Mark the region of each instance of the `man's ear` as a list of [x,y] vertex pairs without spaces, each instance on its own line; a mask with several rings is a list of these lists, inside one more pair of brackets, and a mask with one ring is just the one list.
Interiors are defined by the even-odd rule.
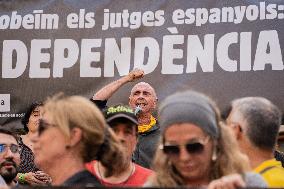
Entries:
[[155,106],[153,107],[157,108],[158,102],[158,98],[156,98],[155,101]]
[[77,127],[76,127],[72,129],[71,128],[70,134],[69,147],[71,147],[75,146],[79,143],[80,143],[83,134],[81,129]]
[[243,131],[242,127],[238,124],[237,124],[234,129],[234,132],[237,140],[240,140],[243,136]]

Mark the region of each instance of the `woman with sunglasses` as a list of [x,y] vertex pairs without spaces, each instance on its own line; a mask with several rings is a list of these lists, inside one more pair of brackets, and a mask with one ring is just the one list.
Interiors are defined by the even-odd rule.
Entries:
[[38,168],[34,162],[33,144],[32,139],[33,135],[35,135],[37,131],[39,123],[39,119],[41,118],[42,114],[42,105],[44,105],[40,102],[33,102],[28,108],[24,116],[21,121],[24,126],[25,134],[26,135],[21,135],[19,138],[19,144],[22,150],[21,149],[20,157],[21,161],[18,169],[18,173],[16,179],[20,184],[29,185],[46,185],[51,183],[51,179],[50,176],[45,173]]
[[44,103],[43,110],[43,117],[40,121],[38,131],[38,135],[34,137],[34,149],[36,158],[35,161],[43,170],[51,176],[52,180],[52,185],[61,186],[99,186],[101,185],[97,178],[87,171],[84,164],[95,159],[99,160],[107,169],[106,176],[112,175],[118,168],[124,157],[122,151],[122,147],[111,130],[107,125],[101,111],[87,99],[77,96],[66,97],[60,94],[49,99]]
[[155,160],[153,164],[156,175],[149,180],[146,186],[172,187],[179,186],[199,187],[206,186],[211,189],[224,188],[232,188],[249,186],[256,187],[263,186],[267,186],[259,174],[247,173],[249,167],[248,160],[239,150],[236,143],[231,136],[228,129],[221,124],[218,110],[212,101],[208,98],[200,93],[189,91],[185,91],[169,96],[164,100],[159,108],[159,119],[162,130],[162,137],[160,147],[157,151]]

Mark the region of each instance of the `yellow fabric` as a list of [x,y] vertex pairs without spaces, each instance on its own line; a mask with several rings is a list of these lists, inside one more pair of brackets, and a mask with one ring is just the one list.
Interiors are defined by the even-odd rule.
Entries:
[[[255,172],[260,174],[268,184],[268,187],[284,187],[284,169],[282,166],[280,161],[276,161],[276,159],[272,159],[264,162],[254,169]],[[267,168],[272,166],[274,167],[270,169],[261,174],[261,172],[262,171]]]
[[150,123],[151,124],[139,125],[138,126],[138,133],[143,133],[148,131],[156,124],[156,120],[151,114]]

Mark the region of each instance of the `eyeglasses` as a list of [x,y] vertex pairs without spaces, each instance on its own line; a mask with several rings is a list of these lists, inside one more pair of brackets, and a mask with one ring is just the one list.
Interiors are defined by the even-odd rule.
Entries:
[[5,144],[0,144],[0,154],[2,154],[7,151],[8,148],[6,147],[9,147],[11,152],[14,153],[14,154],[19,153],[21,148],[17,145],[13,144],[9,145]]
[[38,133],[39,137],[44,131],[50,127],[53,127],[57,125],[48,123],[42,119],[39,120]]
[[209,136],[205,138],[205,139],[193,142],[191,142],[181,145],[177,145],[165,144],[161,146],[160,145],[160,149],[162,149],[165,154],[170,155],[179,155],[179,154],[181,150],[180,148],[183,146],[185,147],[186,151],[190,154],[200,154],[204,151],[204,147],[206,143],[207,144],[210,138]]

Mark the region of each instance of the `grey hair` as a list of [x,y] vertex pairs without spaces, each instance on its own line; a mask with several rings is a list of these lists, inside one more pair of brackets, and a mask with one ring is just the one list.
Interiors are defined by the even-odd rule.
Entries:
[[232,111],[238,113],[242,118],[245,125],[244,131],[247,136],[253,145],[260,148],[270,150],[274,149],[276,142],[281,121],[281,113],[278,107],[268,100],[262,97],[246,97],[244,98],[237,99],[232,102]]

